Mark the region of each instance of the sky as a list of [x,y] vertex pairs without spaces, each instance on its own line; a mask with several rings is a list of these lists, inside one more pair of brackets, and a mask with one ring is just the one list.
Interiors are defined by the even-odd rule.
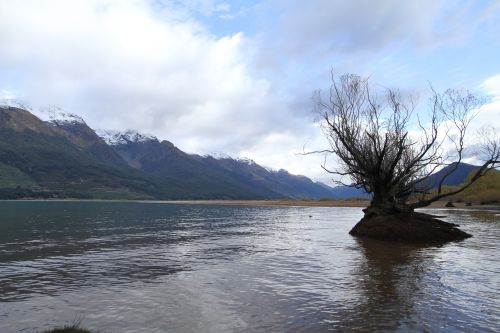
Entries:
[[327,147],[315,117],[312,99],[313,90],[329,88],[331,71],[336,75],[351,73],[370,77],[371,82],[409,92],[424,101],[431,84],[437,91],[449,88],[466,88],[488,97],[474,126],[500,123],[500,1],[416,0],[308,0],[229,1],[206,0],[0,0],[0,99],[17,99],[37,110],[54,105],[83,117],[92,129],[133,129],[170,141],[186,152],[248,158],[273,169],[283,169],[329,183],[330,176],[321,169],[322,156],[300,154],[304,151]]

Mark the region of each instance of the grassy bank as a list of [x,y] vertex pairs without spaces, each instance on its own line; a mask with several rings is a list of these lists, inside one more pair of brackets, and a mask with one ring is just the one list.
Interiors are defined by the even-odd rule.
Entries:
[[82,327],[78,324],[74,324],[72,325],[67,325],[65,326],[52,329],[43,331],[42,333],[92,333],[91,331],[86,329]]

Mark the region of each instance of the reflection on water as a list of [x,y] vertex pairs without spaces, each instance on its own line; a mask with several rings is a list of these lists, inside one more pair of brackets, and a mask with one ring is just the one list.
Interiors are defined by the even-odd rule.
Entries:
[[438,210],[430,213],[447,216],[449,221],[461,224],[464,230],[473,234],[474,238],[440,247],[420,248],[352,238],[347,232],[363,213],[357,208],[256,207],[171,205],[149,203],[91,202],[0,202],[0,332],[32,332],[81,319],[86,327],[107,332],[275,332],[374,331],[498,331],[500,314],[500,266],[497,254],[500,243],[499,211]]
[[464,214],[473,220],[481,222],[490,222],[494,223],[500,221],[500,211],[482,210],[476,210],[472,211],[464,211]]
[[420,280],[423,274],[427,271],[431,258],[426,258],[420,253],[418,248],[398,244],[394,244],[370,240],[357,240],[357,244],[363,252],[364,258],[356,266],[356,275],[363,277],[358,285],[360,292],[360,301],[356,306],[348,310],[340,326],[357,331],[367,330],[366,319],[371,317],[369,331],[393,331],[398,329],[404,322],[408,329],[422,331],[422,326],[412,316],[412,307],[421,295],[421,289]]

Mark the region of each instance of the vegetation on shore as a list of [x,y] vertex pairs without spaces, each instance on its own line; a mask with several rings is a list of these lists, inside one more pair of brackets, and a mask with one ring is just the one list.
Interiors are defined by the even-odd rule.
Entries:
[[294,206],[317,207],[365,207],[369,204],[368,200],[360,198],[353,198],[349,199],[278,199],[256,200],[186,200],[164,201],[157,201],[164,203],[186,204],[217,205],[253,206]]
[[91,331],[80,326],[80,324],[73,324],[71,325],[67,325],[62,327],[58,327],[56,328],[43,331],[42,333],[92,333]]
[[[481,204],[485,204],[500,203],[500,172],[493,170],[485,175],[468,188],[459,194],[452,197],[451,199],[456,202],[462,202],[474,204],[478,203]],[[473,175],[469,175],[469,179],[470,177]]]

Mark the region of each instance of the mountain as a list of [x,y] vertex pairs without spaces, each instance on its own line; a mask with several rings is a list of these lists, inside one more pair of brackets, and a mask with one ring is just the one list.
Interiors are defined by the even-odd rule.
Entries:
[[88,151],[95,158],[106,162],[124,166],[125,164],[121,157],[111,148],[108,145],[96,132],[89,127],[82,118],[74,114],[64,112],[57,108],[43,110],[43,112],[48,119],[45,123],[56,129],[72,143],[77,146]]
[[123,132],[97,131],[108,143],[130,166],[161,179],[166,185],[181,187],[180,197],[191,199],[205,199],[209,198],[230,199],[274,198],[283,197],[269,188],[253,187],[236,179],[232,174],[217,166],[207,165],[195,155],[190,155],[182,151],[167,141],[160,141],[154,137],[144,135],[131,130]]
[[[20,105],[0,105],[0,198],[33,197],[66,197],[132,199],[236,199],[309,198],[313,199],[326,198],[346,199],[354,197],[369,198],[369,194],[353,187],[343,186],[331,187],[311,180],[304,176],[293,175],[282,169],[277,171],[266,168],[248,159],[218,158],[185,153],[169,141],[160,141],[156,137],[142,134],[135,131],[93,131],[81,117],[53,108],[41,111],[44,121],[37,117]],[[447,186],[455,186],[464,182],[469,174],[478,167],[461,162],[457,168],[443,183]],[[452,164],[428,177],[424,183],[436,188],[440,181],[456,164]]]
[[297,175],[293,175],[282,169],[278,171],[270,170],[259,165],[252,160],[244,159],[239,159],[223,158],[217,159],[210,157],[205,157],[203,162],[207,165],[217,165],[232,173],[240,180],[257,187],[265,187],[270,188],[277,192],[283,197],[298,199],[309,198],[313,199],[328,198],[333,198],[329,191],[324,187],[327,185],[316,183],[304,176]]
[[[459,163],[458,167],[447,177],[443,183],[443,185],[450,186],[456,186],[464,183],[470,173],[479,167],[465,163]],[[344,199],[356,197],[361,198],[370,198],[371,196],[363,190],[348,186],[341,185],[333,188],[329,191],[333,197],[337,199]],[[441,180],[455,167],[456,163],[452,163],[435,173],[429,176],[423,183],[426,187],[437,188]]]
[[284,170],[274,171],[263,167],[252,161],[187,154],[168,141],[160,141],[156,138],[133,131],[118,132],[114,131],[93,131],[82,118],[55,108],[44,110],[40,113],[45,122],[20,106],[0,106],[0,198],[33,197],[51,197],[165,199],[256,199],[279,198],[315,198],[332,197],[329,186],[311,181],[308,177],[293,175]]
[[15,107],[0,107],[0,172],[0,197],[32,196],[53,197],[132,198],[153,198],[163,194],[163,190],[155,181],[130,167],[99,137],[83,122],[70,123],[44,122],[26,110]]
[[[444,180],[443,185],[450,186],[454,186],[462,184],[466,181],[467,177],[470,173],[479,167],[469,164],[465,163],[459,163],[456,169]],[[431,175],[425,180],[424,184],[433,188],[437,188],[440,182],[458,163],[452,163]]]
[[352,186],[340,185],[330,189],[329,191],[332,197],[336,199],[340,199],[359,198],[367,199],[372,198],[370,194],[365,192],[363,189],[359,189]]
[[265,168],[252,161],[244,159],[216,158],[209,156],[191,155],[182,151],[167,141],[160,141],[154,137],[145,135],[132,131],[121,132],[97,131],[100,136],[131,166],[170,183],[182,184],[191,190],[190,198],[220,198],[237,199],[266,198],[314,198],[331,197],[330,193],[324,187],[312,182],[308,177],[291,175],[283,169],[277,172]]

